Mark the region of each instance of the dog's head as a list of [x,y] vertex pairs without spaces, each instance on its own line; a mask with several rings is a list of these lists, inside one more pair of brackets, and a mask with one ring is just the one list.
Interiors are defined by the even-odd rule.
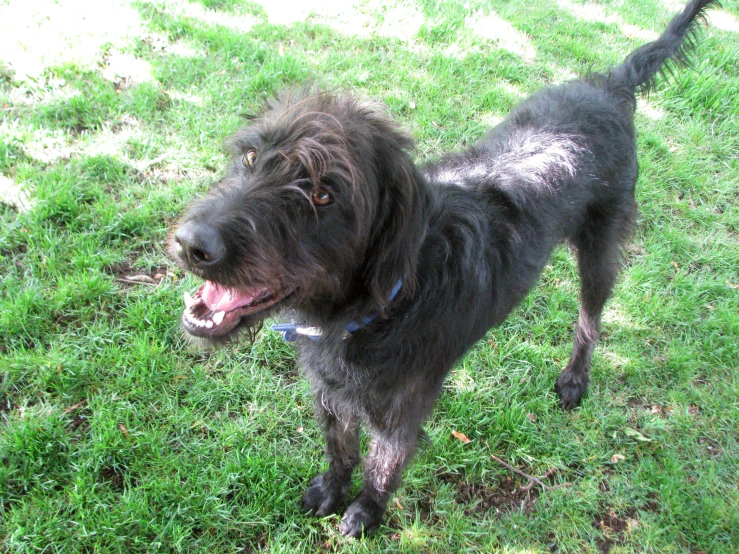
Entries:
[[233,335],[235,330],[258,323],[270,312],[288,303],[307,312],[328,316],[352,307],[358,311],[380,309],[400,277],[404,279],[403,294],[413,291],[416,260],[427,224],[429,199],[422,177],[409,156],[414,143],[378,106],[349,97],[324,94],[285,95],[267,104],[263,113],[230,139],[231,162],[225,176],[213,186],[207,196],[192,205],[170,238],[170,252],[183,268],[207,280],[193,296],[186,294],[183,324],[188,334],[216,340]]

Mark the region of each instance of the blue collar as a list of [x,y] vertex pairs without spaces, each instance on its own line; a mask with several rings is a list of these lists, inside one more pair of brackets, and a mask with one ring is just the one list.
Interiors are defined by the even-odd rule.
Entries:
[[[304,327],[298,326],[292,323],[285,323],[271,325],[272,330],[280,332],[286,342],[292,342],[296,340],[299,335],[305,336],[314,341],[319,341],[323,333],[322,329],[317,327]],[[376,312],[373,312],[361,319],[359,323],[352,321],[345,325],[344,339],[351,338],[353,333],[364,327],[376,319],[380,315]],[[394,286],[388,298],[386,305],[393,301],[402,287],[403,281],[401,276]]]

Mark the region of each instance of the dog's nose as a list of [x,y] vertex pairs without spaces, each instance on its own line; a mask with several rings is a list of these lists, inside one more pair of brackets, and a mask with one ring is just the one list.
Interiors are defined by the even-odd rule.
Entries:
[[213,266],[222,260],[226,252],[225,245],[218,231],[210,225],[192,221],[185,223],[176,231],[174,239],[178,256],[192,267],[203,268]]

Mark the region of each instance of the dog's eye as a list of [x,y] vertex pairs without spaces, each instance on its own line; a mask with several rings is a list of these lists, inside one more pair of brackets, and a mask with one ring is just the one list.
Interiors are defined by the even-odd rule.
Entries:
[[242,162],[245,167],[252,168],[256,160],[257,155],[257,151],[253,149],[249,149],[242,157]]
[[331,196],[326,190],[321,188],[318,188],[313,191],[311,195],[311,199],[314,204],[318,206],[325,206],[330,204],[333,202],[333,198]]

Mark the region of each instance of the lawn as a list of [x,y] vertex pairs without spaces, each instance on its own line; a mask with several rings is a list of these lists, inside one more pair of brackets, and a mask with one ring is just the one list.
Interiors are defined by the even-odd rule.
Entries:
[[[430,438],[407,471],[378,534],[366,540],[346,539],[338,531],[339,515],[315,520],[299,514],[298,501],[309,478],[324,467],[320,433],[313,419],[308,385],[298,372],[293,348],[269,329],[248,341],[207,354],[188,347],[179,329],[183,292],[198,285],[165,256],[166,235],[189,202],[217,179],[224,166],[223,141],[273,93],[308,82],[381,100],[417,139],[419,162],[475,141],[525,96],[542,87],[620,62],[627,53],[657,35],[681,4],[678,0],[628,0],[601,2],[525,0],[301,2],[222,0],[111,0],[103,6],[91,0],[0,2],[0,553],[26,552],[437,552],[739,552],[739,1],[725,0],[701,36],[692,68],[679,70],[638,107],[641,223],[625,256],[624,270],[606,313],[588,392],[579,410],[562,412],[552,386],[569,355],[578,302],[577,268],[568,249],[558,248],[535,290],[501,327],[492,330],[454,369],[426,429]],[[546,491],[497,462],[494,456],[550,485],[571,484]]]

